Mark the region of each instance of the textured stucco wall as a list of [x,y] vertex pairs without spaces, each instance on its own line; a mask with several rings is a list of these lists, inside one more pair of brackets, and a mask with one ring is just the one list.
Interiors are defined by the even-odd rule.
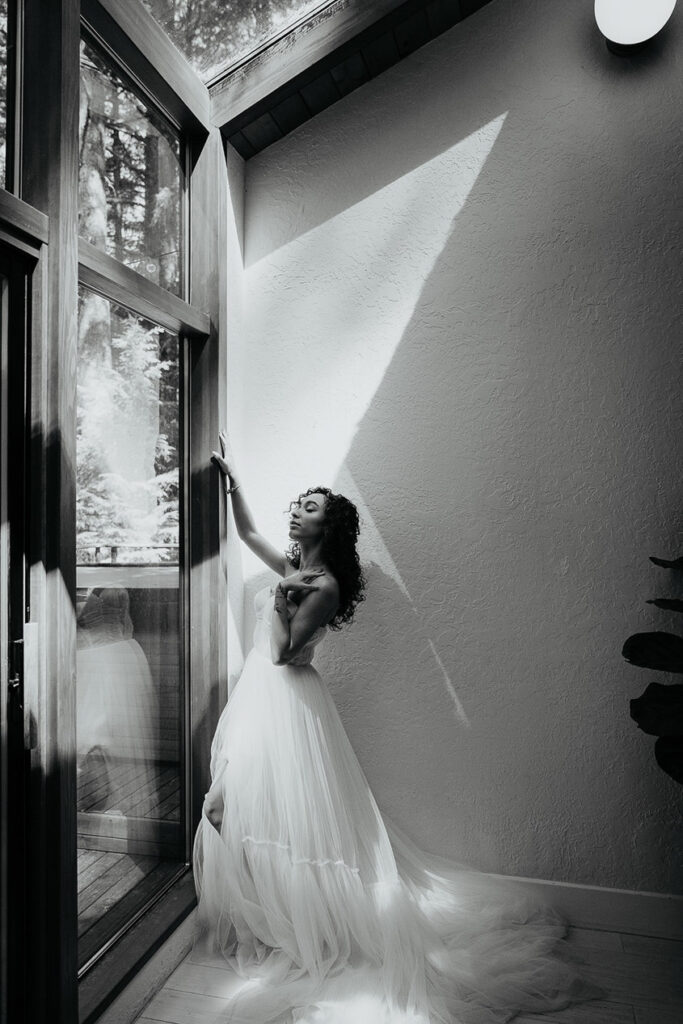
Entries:
[[[287,501],[305,486],[327,482],[361,502],[370,586],[354,627],[330,638],[317,657],[381,807],[425,847],[497,872],[661,892],[681,892],[680,837],[681,791],[653,764],[652,743],[629,719],[628,702],[654,676],[623,663],[619,652],[629,632],[677,624],[644,601],[673,592],[671,577],[648,562],[648,554],[681,555],[682,364],[679,330],[680,131],[683,13],[678,11],[665,39],[636,60],[609,54],[593,25],[592,4],[549,0],[497,0],[247,164],[245,224],[246,316],[240,350],[241,421],[234,424],[245,487],[263,530],[284,548]],[[247,598],[269,576],[246,559]]]

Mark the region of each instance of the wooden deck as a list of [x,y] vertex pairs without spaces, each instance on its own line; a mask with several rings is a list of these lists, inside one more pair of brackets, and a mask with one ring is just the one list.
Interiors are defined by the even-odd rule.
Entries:
[[87,813],[98,812],[103,813],[115,811],[126,816],[175,821],[180,820],[180,782],[178,765],[166,761],[154,765],[121,759],[108,771],[103,758],[93,755],[88,758],[79,774],[78,785],[78,810]]
[[178,861],[161,860],[155,857],[78,849],[78,914],[79,966],[86,962],[177,872],[180,865]]
[[179,766],[170,763],[146,764],[123,761],[107,766],[101,756],[89,756],[80,768],[78,779],[78,905],[79,965],[84,964],[176,873],[183,862],[181,824],[181,795]]
[[[679,1024],[683,1019],[683,942],[614,932],[572,928],[569,935],[570,942],[585,962],[584,975],[602,987],[607,993],[606,999],[579,1004],[564,1011],[547,1014],[518,1015],[513,1024]],[[137,1024],[160,1022],[167,1024],[211,1024],[228,1021],[227,998],[239,981],[235,973],[218,958],[204,958],[190,954],[173,973],[159,993],[153,998],[139,1018]]]

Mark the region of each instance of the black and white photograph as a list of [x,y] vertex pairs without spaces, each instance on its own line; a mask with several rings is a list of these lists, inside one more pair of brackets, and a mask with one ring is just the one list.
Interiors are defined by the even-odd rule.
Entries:
[[680,1024],[683,1012],[683,10],[672,0],[0,0],[0,1024]]

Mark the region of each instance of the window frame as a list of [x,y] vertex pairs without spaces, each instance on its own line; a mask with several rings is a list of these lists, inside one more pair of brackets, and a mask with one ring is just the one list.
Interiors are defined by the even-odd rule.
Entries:
[[[193,136],[189,136],[172,111],[168,110],[154,94],[145,80],[141,80],[134,68],[129,68],[114,50],[109,40],[103,37],[82,17],[81,37],[104,57],[120,75],[127,86],[127,78],[133,87],[155,111],[158,117],[166,122],[170,128],[177,132],[180,141],[182,157],[180,161],[183,175],[180,198],[180,225],[179,242],[182,251],[181,270],[179,285],[180,295],[165,289],[160,289],[185,302],[186,308],[191,305],[190,287],[189,216],[189,202],[192,165],[192,148]],[[143,280],[148,280],[112,255],[111,273],[129,287],[132,293],[136,294],[139,288],[132,277],[118,278],[116,267],[124,267]],[[157,304],[163,309],[167,308],[159,296]],[[79,268],[84,259],[79,246]],[[90,246],[96,252],[106,252]],[[79,242],[86,241],[79,236]],[[198,333],[206,333],[199,329]]]
[[81,20],[90,32],[102,42],[126,68],[128,73],[188,136],[199,138],[208,134],[212,126],[209,91],[184,56],[173,45],[167,35],[150,15],[139,0],[81,0]]
[[[178,334],[181,354],[181,430],[184,443],[181,468],[181,552],[179,581],[181,613],[180,640],[181,676],[183,680],[181,739],[183,750],[183,767],[181,804],[185,837],[185,862],[172,880],[150,898],[140,910],[92,957],[78,971],[79,984],[89,993],[96,996],[104,974],[99,970],[94,976],[96,983],[83,984],[89,973],[105,958],[108,977],[113,959],[120,961],[125,950],[116,951],[118,942],[189,872],[193,834],[192,753],[189,738],[192,734],[190,689],[192,674],[191,632],[188,612],[193,592],[189,559],[191,544],[191,504],[187,499],[192,473],[189,447],[191,348],[194,342],[201,347],[211,335],[210,317],[192,303],[192,279],[193,261],[189,232],[191,200],[193,194],[192,173],[198,140],[196,133],[184,132],[182,125],[186,117],[177,118],[177,104],[170,111],[154,92],[154,78],[144,74],[144,68],[131,47],[136,47],[144,40],[130,40],[123,53],[117,53],[113,47],[120,44],[120,34],[111,31],[111,23],[97,14],[100,8],[106,10],[107,4],[86,4],[86,15],[81,17],[81,38],[92,39],[123,78],[131,79],[148,101],[179,133],[184,155],[184,186],[182,192],[182,292],[186,300],[151,281],[130,267],[81,238],[78,242],[78,280],[80,285],[103,296],[107,300]],[[145,55],[149,58],[158,47],[159,40],[145,38]]]
[[[27,968],[30,1024],[93,1022],[196,904],[189,856],[207,782],[211,735],[227,695],[226,606],[219,478],[209,460],[226,404],[224,296],[227,286],[225,259],[227,224],[227,178],[221,133],[211,124],[208,90],[137,0],[21,0],[24,26],[21,87],[22,119],[15,131],[22,150],[20,190],[26,204],[0,191],[0,219],[10,207],[27,226],[33,221],[48,235],[31,299],[32,358],[30,560],[32,607],[41,658],[26,714],[38,723],[36,745],[32,751],[30,809],[36,862],[30,866],[34,887],[28,895],[34,930]],[[75,704],[74,700],[76,579],[75,480],[76,317],[78,281],[116,303],[179,334],[183,341],[185,572],[182,577],[184,606],[186,865],[181,874],[77,980]],[[183,134],[187,165],[187,214],[184,219],[186,302],[78,239],[78,131],[79,43],[84,26]]]
[[[11,480],[13,487],[3,498],[3,513],[14,537],[7,537],[4,554],[20,553],[20,571],[11,568],[12,555],[3,563],[2,654],[2,735],[0,739],[0,976],[0,1018],[24,1015],[29,977],[28,967],[31,927],[31,909],[23,897],[31,885],[32,854],[27,813],[30,778],[25,768],[30,762],[34,736],[31,719],[14,717],[32,700],[37,681],[33,663],[36,650],[33,635],[21,610],[22,603],[27,612],[32,601],[27,510],[30,502],[30,435],[27,428],[31,396],[30,366],[32,342],[32,306],[38,296],[44,272],[49,229],[49,219],[4,189],[0,189],[0,252],[6,285],[2,313],[2,329],[7,331],[4,372],[15,362],[9,381],[3,381],[3,429],[7,427],[12,450],[3,452],[3,484]],[[10,671],[16,672],[13,684],[19,687],[11,698],[8,678]],[[9,649],[11,644],[21,644],[21,652],[15,660]],[[21,412],[24,417],[22,442],[18,443]],[[22,391],[8,394],[6,388],[19,385]],[[10,629],[10,620],[17,616]]]

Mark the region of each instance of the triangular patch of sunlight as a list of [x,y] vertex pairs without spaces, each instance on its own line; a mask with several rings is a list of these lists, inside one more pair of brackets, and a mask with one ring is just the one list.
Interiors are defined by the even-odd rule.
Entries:
[[[421,293],[452,231],[454,221],[467,199],[505,122],[507,111],[431,160],[260,260],[246,272],[248,323],[244,388],[249,437],[240,463],[264,533],[281,537],[287,520],[276,506],[309,485],[330,484],[340,471],[359,424],[368,409],[419,302]],[[251,575],[256,564],[247,557],[244,570]]]
[[[306,486],[331,485],[355,501],[362,519],[361,558],[375,562],[397,585],[420,618],[417,608],[345,461],[359,425],[368,410],[421,299],[424,288],[451,234],[455,222],[482,170],[507,118],[507,111],[443,153],[256,262],[246,271],[248,337],[245,348],[244,391],[248,421],[245,431],[243,474],[264,534],[284,540],[286,503]],[[427,643],[440,670],[457,718],[467,727],[470,723],[431,638]],[[254,555],[245,553],[245,582],[262,571]]]

